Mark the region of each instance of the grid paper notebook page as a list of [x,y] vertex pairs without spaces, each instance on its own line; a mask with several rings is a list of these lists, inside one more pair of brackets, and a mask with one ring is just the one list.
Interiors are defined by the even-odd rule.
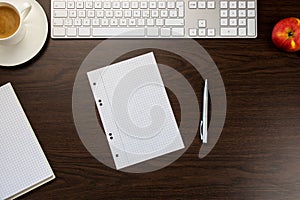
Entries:
[[0,87],[0,199],[13,199],[47,182],[55,178],[54,174],[42,150],[30,124],[13,89],[12,85],[9,83]]
[[95,100],[105,131],[115,165],[118,170],[132,165],[185,148],[181,137],[159,70],[153,53],[148,53],[143,55],[89,72],[88,76],[90,84]]

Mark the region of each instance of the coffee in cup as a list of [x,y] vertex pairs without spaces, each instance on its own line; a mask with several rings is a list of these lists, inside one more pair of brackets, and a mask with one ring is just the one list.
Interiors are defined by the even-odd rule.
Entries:
[[10,37],[12,35],[16,32],[19,27],[20,23],[20,18],[17,11],[12,7],[9,5],[8,5],[2,4],[4,5],[0,5],[0,37],[1,39]]
[[31,5],[27,2],[23,3],[18,3],[11,1],[8,0],[4,1],[0,0],[0,45],[12,45],[16,44],[21,41],[24,37],[26,32],[25,29],[24,24],[24,20],[27,16],[29,13],[31,9]]

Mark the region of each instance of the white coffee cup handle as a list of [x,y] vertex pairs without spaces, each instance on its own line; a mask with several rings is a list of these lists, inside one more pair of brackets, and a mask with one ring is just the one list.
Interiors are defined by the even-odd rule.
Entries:
[[28,15],[30,11],[32,6],[31,5],[30,3],[26,2],[21,6],[23,6],[20,12],[21,14],[22,19],[26,19],[26,18]]

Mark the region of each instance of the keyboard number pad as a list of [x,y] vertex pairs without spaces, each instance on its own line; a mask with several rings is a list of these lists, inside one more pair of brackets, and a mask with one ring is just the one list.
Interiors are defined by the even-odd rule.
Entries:
[[233,37],[237,36],[242,37],[251,36],[255,36],[256,32],[256,27],[255,20],[256,14],[255,5],[255,1],[251,0],[244,0],[240,1],[236,0],[222,0],[219,2],[220,12],[219,10],[220,22],[220,35],[225,37],[228,36],[228,37],[233,36]]

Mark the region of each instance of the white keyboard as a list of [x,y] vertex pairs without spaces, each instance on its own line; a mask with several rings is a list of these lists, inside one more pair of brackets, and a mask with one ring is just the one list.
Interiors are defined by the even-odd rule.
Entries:
[[197,0],[130,0],[51,0],[51,38],[73,39],[78,38],[108,38],[112,37],[125,38],[257,38],[257,0]]

